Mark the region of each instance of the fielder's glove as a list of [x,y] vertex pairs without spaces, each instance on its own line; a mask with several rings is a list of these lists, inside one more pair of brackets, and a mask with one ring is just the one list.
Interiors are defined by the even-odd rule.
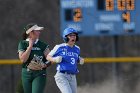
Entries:
[[35,70],[42,70],[43,67],[45,67],[45,63],[41,62],[39,62],[31,61],[27,67],[28,69]]

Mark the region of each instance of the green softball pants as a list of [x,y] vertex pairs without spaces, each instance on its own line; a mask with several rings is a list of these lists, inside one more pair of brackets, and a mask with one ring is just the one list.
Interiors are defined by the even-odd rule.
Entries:
[[22,68],[22,81],[24,92],[25,93],[43,93],[45,88],[46,80],[46,70],[32,71],[34,70],[27,70],[27,68]]

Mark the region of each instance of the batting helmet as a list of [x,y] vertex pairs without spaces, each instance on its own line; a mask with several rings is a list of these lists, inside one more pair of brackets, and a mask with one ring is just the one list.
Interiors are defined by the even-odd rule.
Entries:
[[67,38],[67,34],[68,35],[72,33],[76,34],[76,41],[78,41],[79,37],[78,36],[78,32],[73,28],[69,28],[69,27],[65,29],[63,33],[63,39],[66,43],[67,42],[70,40]]

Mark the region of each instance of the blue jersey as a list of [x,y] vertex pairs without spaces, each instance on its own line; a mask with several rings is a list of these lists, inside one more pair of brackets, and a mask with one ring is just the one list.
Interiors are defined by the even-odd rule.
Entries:
[[57,66],[57,70],[60,71],[66,71],[66,72],[75,74],[79,72],[77,68],[77,64],[79,60],[80,50],[80,48],[76,45],[75,45],[72,47],[68,46],[66,43],[62,43],[62,44],[57,45],[52,49],[54,50],[50,50],[52,51],[47,55],[51,55],[52,57],[61,56],[62,56],[62,60]]

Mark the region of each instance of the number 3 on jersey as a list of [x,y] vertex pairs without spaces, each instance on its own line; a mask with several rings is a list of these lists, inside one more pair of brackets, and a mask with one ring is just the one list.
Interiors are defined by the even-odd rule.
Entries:
[[71,58],[71,64],[75,65],[73,64],[75,64],[75,59],[73,58]]

